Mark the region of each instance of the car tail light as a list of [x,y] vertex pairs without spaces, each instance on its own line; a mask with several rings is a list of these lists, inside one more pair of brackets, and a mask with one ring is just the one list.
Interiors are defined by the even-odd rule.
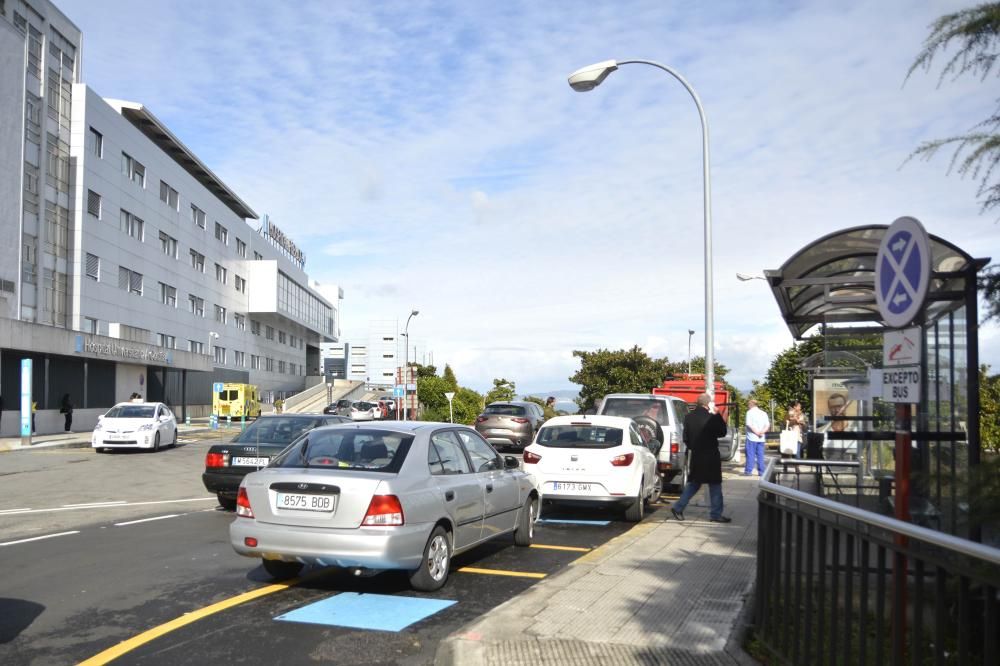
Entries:
[[205,460],[205,466],[208,468],[215,468],[224,467],[226,463],[225,454],[219,453],[207,453]]
[[368,526],[400,526],[404,524],[404,519],[402,507],[397,496],[393,495],[374,495],[371,501],[366,514],[361,525]]
[[478,423],[482,423],[486,421],[487,421],[488,417],[482,415],[477,417],[476,422]]
[[541,456],[537,454],[530,451],[525,450],[523,453],[523,462],[526,464],[536,464],[541,461]]
[[634,458],[634,453],[627,453],[625,454],[619,455],[612,458],[610,462],[614,466],[623,467],[631,465]]
[[519,417],[515,417],[511,419],[515,422],[522,424],[529,423],[529,421],[527,418]]
[[236,515],[239,517],[243,517],[254,518],[254,516],[245,487],[241,486],[239,489],[236,504]]

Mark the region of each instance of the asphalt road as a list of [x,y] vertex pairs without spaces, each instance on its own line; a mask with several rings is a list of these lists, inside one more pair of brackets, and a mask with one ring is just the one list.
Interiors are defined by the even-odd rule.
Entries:
[[[256,561],[235,555],[228,542],[228,526],[235,516],[218,508],[199,481],[204,453],[218,435],[207,432],[159,453],[98,454],[88,449],[60,449],[14,452],[0,455],[0,566],[5,573],[0,582],[0,664],[75,664],[99,656],[93,663],[154,664],[203,663],[261,663],[430,664],[440,639],[631,527],[617,515],[594,511],[542,511],[545,519],[589,521],[612,520],[608,525],[543,521],[536,530],[535,545],[556,547],[517,548],[507,536],[454,559],[448,585],[433,594],[410,591],[405,575],[390,572],[360,579],[338,569],[307,569],[297,584],[276,587]],[[308,611],[313,603],[378,602],[387,610],[375,614],[374,623],[411,612],[411,605],[427,599],[454,603],[398,631],[276,620],[289,611]],[[148,632],[180,618],[190,622],[150,637]],[[255,590],[267,593],[239,604],[232,599]],[[646,519],[662,520],[663,509]]]

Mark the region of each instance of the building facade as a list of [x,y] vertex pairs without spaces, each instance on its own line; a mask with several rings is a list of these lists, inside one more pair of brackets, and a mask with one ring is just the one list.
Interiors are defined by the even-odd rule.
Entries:
[[[0,234],[14,241],[0,246],[0,395],[17,396],[20,389],[20,359],[33,359],[33,396],[41,410],[58,408],[59,396],[69,392],[78,409],[102,410],[133,392],[183,408],[210,405],[213,382],[236,381],[258,384],[266,400],[303,390],[308,374],[320,374],[320,346],[338,340],[341,290],[321,287],[305,274],[305,256],[283,230],[265,216],[258,216],[147,108],[138,103],[104,98],[78,80],[81,33],[50,3],[40,0],[0,1]],[[15,425],[8,419],[0,423],[5,434]]]
[[412,363],[428,364],[424,344],[415,338],[408,349],[405,348],[406,335],[399,331],[399,320],[371,320],[368,326],[367,336],[334,344],[324,345],[322,349],[325,364],[333,368],[345,367],[345,378],[365,382],[375,387],[388,388],[398,383],[399,373],[406,360]]

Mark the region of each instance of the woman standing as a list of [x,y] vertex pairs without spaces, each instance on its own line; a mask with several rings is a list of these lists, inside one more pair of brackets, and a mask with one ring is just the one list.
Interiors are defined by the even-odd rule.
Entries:
[[[798,451],[801,452],[801,450],[806,422],[805,417],[802,411],[802,406],[800,401],[794,401],[788,406],[785,424],[786,429],[795,432],[798,443]],[[797,453],[794,457],[798,457]]]
[[73,406],[71,402],[69,393],[65,393],[61,402],[60,413],[65,414],[65,424],[64,429],[66,432],[70,432],[72,423]]

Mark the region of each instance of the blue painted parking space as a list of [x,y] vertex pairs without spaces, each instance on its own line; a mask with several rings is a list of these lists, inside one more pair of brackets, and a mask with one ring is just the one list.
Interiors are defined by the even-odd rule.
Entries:
[[457,603],[456,601],[415,597],[345,592],[307,605],[275,617],[275,620],[293,622],[374,630],[398,632],[413,624]]
[[610,524],[610,520],[595,520],[575,519],[553,518],[540,518],[535,522],[545,524],[575,524],[590,525],[605,526]]

